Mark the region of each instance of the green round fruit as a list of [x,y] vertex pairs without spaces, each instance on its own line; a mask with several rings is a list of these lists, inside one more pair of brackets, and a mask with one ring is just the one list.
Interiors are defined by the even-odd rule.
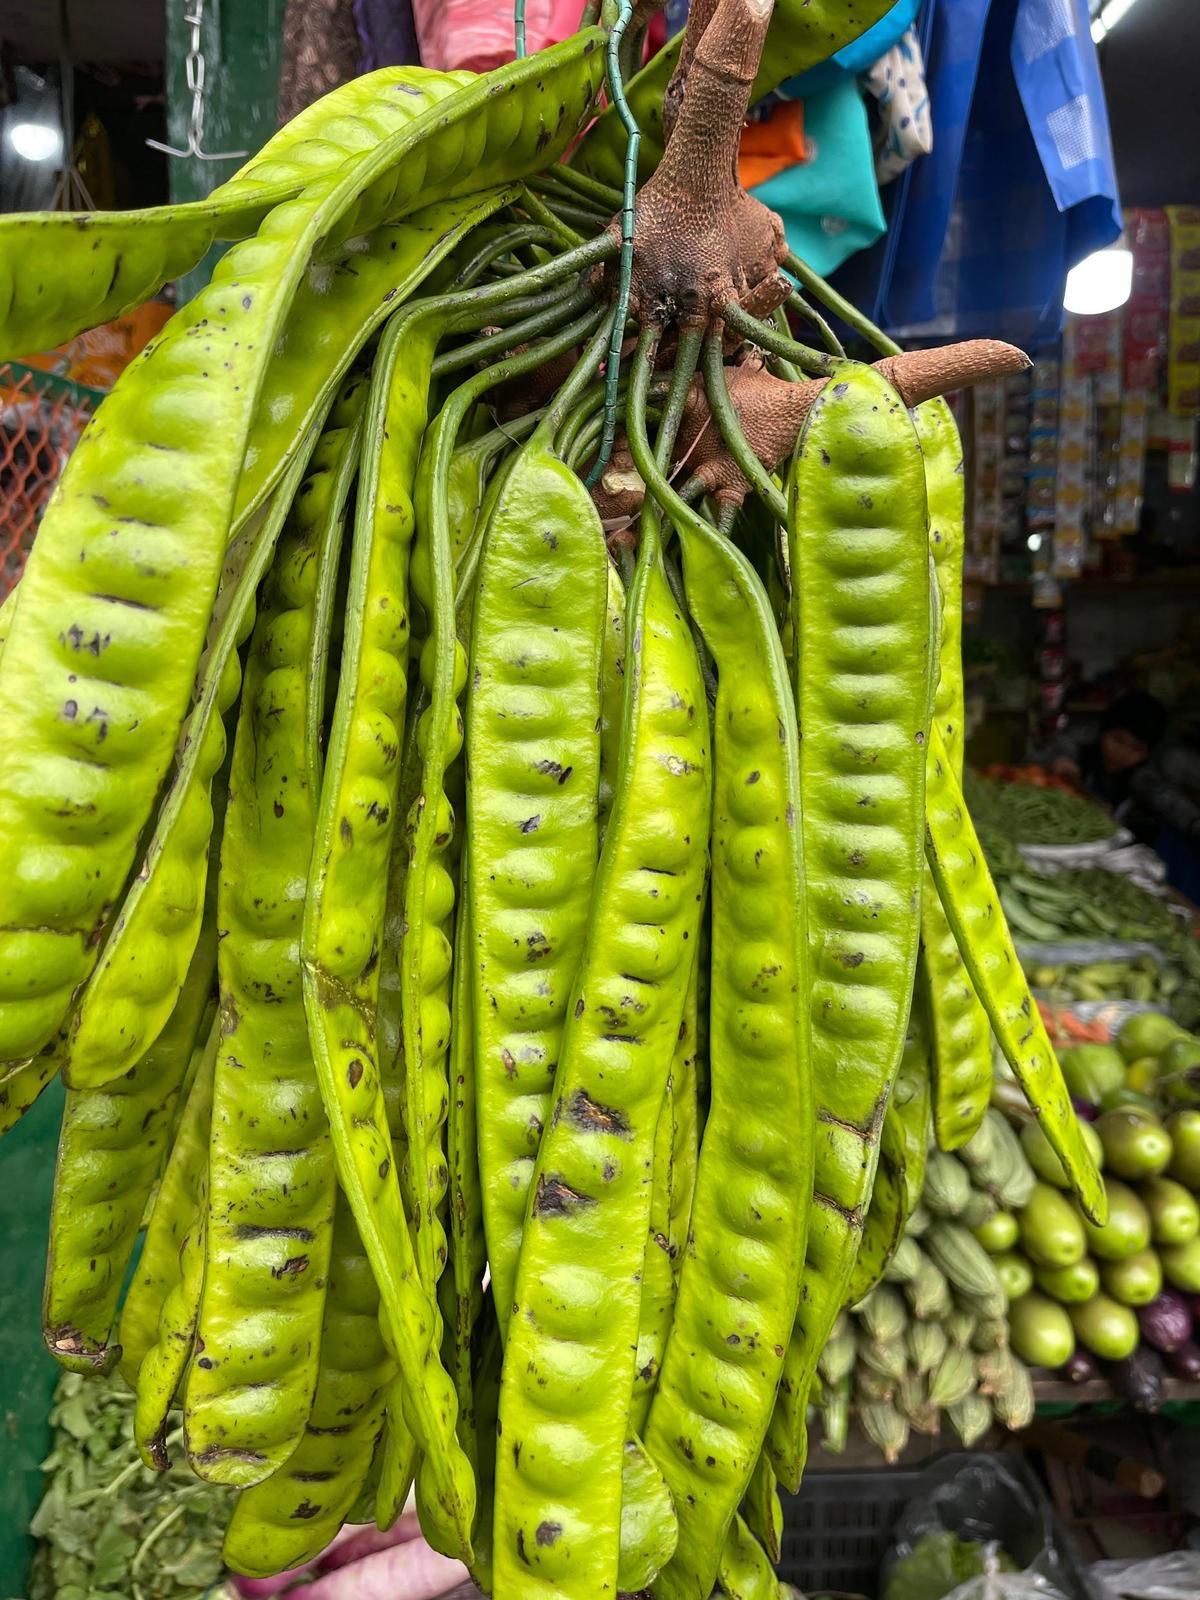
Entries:
[[1019,1235],[1019,1227],[1017,1219],[1011,1212],[999,1210],[972,1230],[977,1241],[989,1254],[999,1254],[1011,1250],[1017,1242]]
[[1159,1056],[1182,1032],[1178,1024],[1169,1017],[1159,1012],[1147,1011],[1130,1016],[1121,1029],[1117,1039],[1117,1045],[1125,1061],[1132,1061],[1145,1056]]
[[1055,1369],[1065,1364],[1075,1351],[1075,1337],[1070,1318],[1060,1305],[1033,1291],[1014,1302],[1009,1309],[1010,1343],[1015,1354],[1028,1365]]
[[1039,1182],[1034,1185],[1029,1201],[1018,1218],[1021,1242],[1026,1254],[1037,1264],[1047,1266],[1063,1266],[1079,1261],[1086,1252],[1086,1239],[1079,1213],[1061,1192],[1049,1184]]
[[1093,1297],[1100,1289],[1100,1274],[1095,1262],[1087,1255],[1077,1262],[1061,1267],[1036,1267],[1034,1275],[1038,1288],[1057,1302],[1063,1304],[1081,1303]]
[[1200,1294],[1200,1236],[1182,1244],[1162,1247],[1159,1253],[1166,1278],[1173,1287],[1192,1294]]
[[1200,1233],[1200,1208],[1192,1194],[1187,1188],[1172,1178],[1159,1176],[1150,1179],[1141,1185],[1140,1193],[1150,1215],[1153,1242],[1162,1245],[1177,1245],[1186,1243]]
[[1158,1115],[1160,1110],[1159,1102],[1146,1093],[1126,1087],[1122,1087],[1105,1094],[1099,1103],[1099,1107],[1102,1112],[1118,1109],[1132,1109],[1139,1110],[1153,1116]]
[[1139,1324],[1133,1311],[1102,1292],[1083,1304],[1071,1306],[1068,1313],[1077,1341],[1102,1360],[1116,1361],[1125,1359],[1134,1353],[1139,1339]]
[[1159,1062],[1162,1086],[1170,1099],[1180,1104],[1194,1106],[1200,1105],[1200,1039],[1187,1035],[1176,1039],[1163,1052]]
[[1181,1109],[1172,1113],[1165,1123],[1173,1145],[1172,1159],[1168,1168],[1169,1175],[1194,1193],[1200,1192],[1200,1109]]
[[1124,1086],[1126,1090],[1148,1097],[1152,1097],[1158,1084],[1160,1069],[1158,1058],[1151,1056],[1141,1057],[1130,1063],[1127,1069]]
[[1123,1107],[1104,1112],[1095,1125],[1102,1144],[1107,1168],[1120,1177],[1133,1180],[1152,1176],[1164,1171],[1172,1157],[1172,1143],[1169,1135],[1157,1117],[1132,1107]]
[[1123,1086],[1125,1073],[1125,1057],[1113,1046],[1094,1043],[1074,1045],[1060,1054],[1060,1063],[1070,1094],[1098,1105],[1105,1094]]
[[1080,1216],[1088,1246],[1092,1254],[1104,1260],[1121,1259],[1146,1248],[1150,1241],[1151,1231],[1150,1217],[1145,1205],[1132,1189],[1112,1178],[1107,1178],[1106,1185],[1109,1207],[1109,1218],[1103,1226],[1099,1226]]
[[[1040,1179],[1060,1189],[1066,1190],[1072,1187],[1059,1159],[1050,1144],[1040,1122],[1032,1120],[1021,1129],[1020,1139],[1027,1158]],[[1080,1132],[1097,1166],[1102,1166],[1104,1158],[1101,1140],[1094,1127],[1090,1123],[1079,1121]]]
[[1163,1281],[1163,1269],[1157,1253],[1149,1248],[1119,1260],[1105,1262],[1100,1270],[1104,1290],[1121,1304],[1133,1307],[1147,1305],[1161,1292]]
[[1032,1267],[1025,1257],[1015,1252],[1008,1252],[996,1256],[994,1264],[1002,1286],[1010,1303],[1029,1293],[1033,1289],[1034,1276]]

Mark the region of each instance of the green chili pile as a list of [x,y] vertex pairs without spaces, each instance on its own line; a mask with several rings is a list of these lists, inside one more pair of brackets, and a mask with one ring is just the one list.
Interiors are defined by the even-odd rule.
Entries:
[[[498,1597],[773,1595],[780,1485],[799,1488],[815,1362],[843,1305],[866,1294],[905,1224],[904,1151],[964,1145],[986,1112],[994,1031],[1090,1214],[1104,1197],[1011,941],[961,794],[961,449],[943,391],[1023,365],[1019,352],[987,342],[901,355],[787,250],[778,219],[735,186],[733,153],[760,58],[797,72],[877,18],[884,0],[697,1],[687,35],[631,81],[623,115],[653,123],[632,221],[609,180],[627,123],[597,108],[615,6],[566,42],[478,78],[404,68],[373,73],[309,108],[205,202],[139,214],[0,218],[0,353],[47,345],[136,303],[224,238],[233,247],[106,399],[68,464],[19,586],[0,612],[0,1126],[11,1126],[57,1072],[67,1083],[45,1294],[45,1343],[67,1369],[120,1376],[136,1393],[134,1432],[144,1460],[238,1490],[224,1542],[229,1565],[254,1576],[304,1565],[347,1519],[392,1523],[413,1487],[426,1537]],[[819,305],[880,346],[875,365],[847,360]],[[608,62],[635,61],[646,5]],[[794,340],[785,306],[813,328],[821,349]]]

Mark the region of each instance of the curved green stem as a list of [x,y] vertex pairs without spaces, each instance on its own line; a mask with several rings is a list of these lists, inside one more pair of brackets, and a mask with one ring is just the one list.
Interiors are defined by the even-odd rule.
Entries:
[[505,352],[530,339],[559,327],[593,303],[593,297],[586,287],[572,289],[568,294],[555,298],[537,312],[521,321],[509,325],[492,334],[477,339],[437,356],[433,362],[432,375],[437,378],[462,370],[477,362]]
[[705,389],[711,411],[725,445],[739,470],[753,489],[761,496],[778,521],[787,523],[787,504],[784,496],[752,449],[743,432],[731,399],[726,382],[721,337],[716,332],[706,335],[704,350]]
[[798,342],[771,325],[752,316],[736,303],[731,301],[723,308],[722,315],[726,325],[745,338],[771,353],[795,363],[803,370],[818,376],[828,376],[837,370],[837,363],[834,357]]
[[882,353],[886,355],[899,354],[901,348],[850,302],[841,295],[793,252],[789,252],[785,260],[785,268],[809,293]]
[[559,249],[561,244],[560,235],[538,223],[517,224],[481,247],[452,280],[451,288],[467,288],[473,286],[482,274],[499,259],[515,249],[528,244],[543,244]]
[[619,279],[606,376],[605,420],[600,450],[586,481],[590,489],[598,481],[611,455],[616,433],[621,346],[628,309],[633,265],[634,223],[640,139],[640,130],[626,98],[620,63],[620,44],[632,18],[633,0],[621,0],[619,15],[609,35],[607,46],[608,75],[610,92],[628,137],[620,218],[621,232]]
[[610,215],[620,207],[622,200],[621,191],[573,168],[560,163],[544,175],[552,178],[563,187],[574,191],[580,198],[592,201],[599,208]]
[[566,246],[575,247],[585,243],[585,237],[560,218],[526,185],[522,190],[518,203],[537,222],[556,235]]
[[533,436],[534,440],[544,445],[549,443],[561,427],[568,414],[580,399],[603,359],[604,350],[611,337],[611,320],[616,314],[610,308],[605,313],[571,373],[560,387],[553,403],[547,409]]
[[[802,375],[798,367],[784,357],[776,355],[771,357],[770,366],[773,371],[790,382],[802,382]],[[772,315],[774,326],[787,338],[791,338],[791,331],[784,308],[779,307]]]
[[527,52],[526,27],[526,0],[515,0],[514,15],[515,55],[517,59],[523,59]]
[[[840,359],[845,359],[844,347],[831,326],[822,314],[795,290],[789,296],[787,303],[804,319],[816,328],[830,354]],[[783,307],[778,307],[775,314],[777,326],[790,337],[790,330],[787,324],[786,314]]]
[[[649,324],[641,329],[637,347],[631,367],[626,412],[626,426],[631,445],[635,434],[647,440],[647,408],[650,382],[661,334],[656,326]],[[638,564],[651,560],[661,546],[661,532],[656,508],[648,496],[643,503],[638,550]],[[644,482],[648,484],[647,471],[635,460]]]
[[696,372],[704,337],[702,328],[680,328],[674,366],[656,442],[656,454],[661,470],[669,475],[671,457],[692,380]]

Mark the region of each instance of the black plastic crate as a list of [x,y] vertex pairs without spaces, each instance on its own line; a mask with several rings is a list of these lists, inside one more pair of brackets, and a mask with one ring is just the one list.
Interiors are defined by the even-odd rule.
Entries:
[[806,1475],[799,1496],[783,1498],[784,1526],[779,1576],[809,1597],[826,1593],[874,1599],[878,1592],[879,1571],[895,1522],[921,1481],[922,1468],[883,1468],[869,1471],[843,1471]]

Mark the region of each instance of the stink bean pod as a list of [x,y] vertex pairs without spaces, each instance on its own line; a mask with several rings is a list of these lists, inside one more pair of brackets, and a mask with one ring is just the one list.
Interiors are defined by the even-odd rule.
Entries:
[[164,1151],[171,1148],[174,1110],[189,1064],[211,1031],[217,937],[214,864],[210,869],[204,921],[185,982],[169,1022],[143,1057],[102,1089],[67,1091],[57,1155],[43,1311],[44,1339],[52,1355],[71,1370],[106,1370],[122,1353],[109,1339],[128,1264]]
[[[950,1151],[966,1143],[981,1122],[989,1102],[992,1081],[991,1032],[986,1014],[979,1002],[927,870],[921,908],[922,948],[918,982],[925,991],[932,1047],[930,1060],[934,1097],[934,1127],[939,1147]],[[940,602],[940,624],[934,714],[957,777],[961,780],[965,716],[961,654],[964,491],[962,448],[952,410],[940,396],[915,408],[913,416],[924,459],[930,519],[930,546]]]
[[9,1131],[37,1101],[45,1089],[60,1071],[64,1054],[65,1041],[60,1038],[51,1041],[34,1056],[13,1065],[0,1079],[0,1136]]
[[[152,835],[73,1016],[64,1075],[72,1089],[100,1088],[118,1078],[146,1054],[174,1009],[186,979],[200,929],[214,820],[212,782],[226,755],[225,715],[237,700],[243,683],[238,651],[253,625],[256,592],[273,558],[277,540],[305,474],[317,437],[311,434],[294,457],[263,522],[221,602],[221,614],[203,657],[195,702],[182,731],[175,772],[155,818]],[[319,445],[306,491],[329,481],[327,453],[337,446],[327,437]]]
[[219,888],[221,1040],[215,1071],[204,1289],[197,1328],[197,1355],[188,1376],[184,1418],[189,1459],[200,1476],[246,1489],[281,1467],[302,1438],[315,1386],[335,1197],[334,1165],[324,1109],[312,1060],[298,957],[305,888],[314,842],[321,767],[317,736],[323,675],[313,669],[322,647],[317,631],[319,594],[331,588],[341,548],[347,503],[357,470],[361,423],[330,429],[332,452],[298,495],[268,578],[248,657],[230,777],[230,795],[222,841]]
[[640,1300],[639,1281],[650,1198],[654,1132],[683,1010],[703,895],[710,803],[707,709],[694,640],[668,585],[650,510],[644,515],[638,568],[630,595],[621,763],[554,1083],[553,1112],[545,1121],[524,1228],[500,1394],[493,1557],[496,1590],[524,1596],[615,1596],[618,1587],[621,1479]]
[[778,1565],[782,1556],[783,1512],[776,1478],[765,1451],[757,1460],[742,1506],[742,1515],[748,1527],[765,1551],[771,1562]]
[[[363,478],[380,484],[377,498],[364,494],[356,524],[346,638],[320,805],[302,940],[304,995],[320,1084],[331,1129],[339,1174],[380,1289],[384,1334],[399,1372],[391,1387],[381,1497],[392,1498],[408,1459],[406,1430],[424,1453],[418,1470],[426,1536],[444,1553],[469,1559],[475,1492],[470,1466],[456,1438],[456,1392],[441,1363],[439,1319],[432,1285],[421,1281],[402,1203],[385,1101],[375,1011],[379,990],[378,967],[387,888],[387,858],[397,786],[406,695],[408,558],[413,526],[412,488],[427,411],[429,375],[440,324],[435,313],[416,309],[389,325],[372,389]],[[394,359],[403,339],[404,361]]]
[[519,454],[492,515],[481,560],[474,620],[467,742],[469,870],[467,881],[473,937],[473,1020],[482,1196],[492,1283],[502,1332],[511,1310],[530,1180],[547,1114],[571,989],[583,945],[597,851],[597,793],[599,777],[600,657],[608,567],[599,521],[579,480],[537,441]]
[[902,1052],[916,966],[926,748],[932,662],[927,510],[922,457],[912,422],[897,393],[872,369],[855,365],[823,388],[808,416],[790,470],[789,539],[801,761],[802,809],[812,965],[812,1068],[817,1128],[814,1191],[799,1307],[769,1438],[771,1462],[783,1484],[795,1492],[803,1469],[807,1399],[815,1364],[843,1301],[873,1183],[884,1112]]
[[1100,1225],[1108,1215],[1105,1185],[1081,1132],[1062,1073],[1036,1003],[1030,993],[982,851],[938,728],[934,726],[929,753],[925,848],[937,891],[969,976],[990,1021],[992,1030],[1062,1166],[1083,1210]]
[[394,1370],[379,1328],[379,1294],[345,1196],[338,1195],[321,1336],[321,1350],[311,1412],[298,1445],[275,1475],[239,1494],[225,1534],[223,1553],[226,1564],[239,1574],[264,1577],[306,1564],[321,1552],[346,1521],[369,1474],[383,1424],[385,1387]]
[[107,922],[167,768],[186,707],[234,513],[237,486],[263,381],[290,303],[318,247],[343,241],[440,199],[510,181],[554,158],[587,117],[602,69],[602,32],[595,28],[548,52],[483,76],[267,215],[255,237],[236,245],[218,263],[211,281],[128,368],[77,445],[42,523],[21,583],[29,603],[18,606],[0,665],[0,870],[7,898],[0,940],[0,1062],[23,1060],[49,1041],[97,957],[96,934]]
[[[747,559],[683,504],[658,474],[643,429],[629,428],[635,463],[653,493],[663,500],[681,537],[688,605],[717,669],[712,847],[712,992],[709,1041],[710,1093],[673,1322],[645,1433],[646,1448],[664,1473],[680,1518],[678,1551],[653,1584],[655,1596],[708,1600],[726,1537],[761,1451],[795,1314],[813,1176],[804,855],[800,824],[800,751],[785,660],[768,597]],[[753,1073],[753,1094],[746,1094],[747,1070]]]
[[0,218],[0,351],[12,355],[59,346],[81,330],[110,320],[144,301],[199,262],[214,239],[239,240],[254,232],[270,208],[295,198],[307,183],[368,152],[378,143],[471,82],[471,73],[439,73],[422,68],[388,68],[335,89],[286,125],[230,179],[196,202],[120,212],[13,214]]
[[719,1569],[720,1590],[727,1600],[779,1600],[792,1592],[780,1583],[768,1554],[742,1517],[737,1516],[722,1551]]
[[145,1465],[162,1472],[168,1465],[165,1440],[167,1418],[192,1354],[204,1272],[208,1158],[215,1061],[220,1031],[220,1019],[214,1017],[156,1196],[138,1265],[120,1320],[121,1370],[137,1394],[133,1436]]

